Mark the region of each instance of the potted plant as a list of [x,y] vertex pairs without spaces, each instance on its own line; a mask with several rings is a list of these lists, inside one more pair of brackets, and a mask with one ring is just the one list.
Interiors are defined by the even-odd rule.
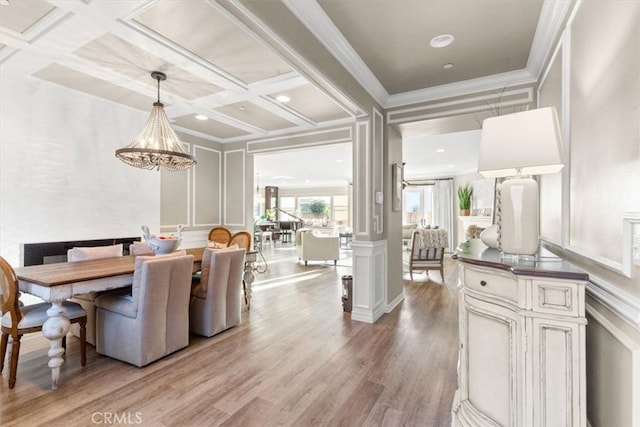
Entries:
[[470,212],[472,191],[471,185],[466,184],[459,187],[457,192],[458,196],[460,213],[461,216],[469,216]]

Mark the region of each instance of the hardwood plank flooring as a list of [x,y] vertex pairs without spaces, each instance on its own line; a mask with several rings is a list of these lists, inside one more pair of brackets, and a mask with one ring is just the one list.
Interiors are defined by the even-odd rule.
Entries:
[[86,368],[80,366],[78,341],[70,334],[66,362],[61,371],[61,387],[51,391],[47,352],[48,342],[38,333],[23,337],[16,387],[8,389],[8,365],[4,370],[0,384],[0,424],[4,426],[85,426],[89,425],[204,426],[449,426],[453,395],[456,388],[457,340],[457,269],[453,260],[446,256],[444,285],[437,271],[415,275],[412,283],[407,273],[403,278],[404,301],[391,313],[385,315],[374,325],[354,321],[341,308],[341,275],[352,274],[350,250],[343,250],[337,268],[331,263],[296,263],[295,247],[278,244],[264,248],[268,261],[268,272],[255,276],[251,312],[243,312],[242,324],[211,338],[192,336],[189,347],[141,369],[98,354],[89,345]]

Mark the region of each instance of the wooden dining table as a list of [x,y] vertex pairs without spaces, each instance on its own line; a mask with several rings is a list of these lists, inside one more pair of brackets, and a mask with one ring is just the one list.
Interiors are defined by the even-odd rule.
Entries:
[[[63,302],[75,295],[126,287],[132,284],[135,267],[135,258],[131,256],[116,257],[74,262],[64,262],[20,267],[15,269],[19,284],[20,291],[42,298],[45,302],[50,302],[51,306],[47,311],[48,318],[43,325],[42,333],[50,342],[50,347],[48,351],[49,360],[48,365],[52,371],[52,389],[57,389],[59,384],[60,369],[64,362],[64,356],[65,350],[62,346],[62,339],[69,331],[70,323],[66,316],[66,309],[62,306]],[[257,258],[256,252],[252,251],[246,253],[244,272],[245,290],[246,309],[250,309],[251,287],[254,277],[254,264]],[[185,249],[186,253],[194,256],[194,272],[199,271],[205,248],[197,248]]]

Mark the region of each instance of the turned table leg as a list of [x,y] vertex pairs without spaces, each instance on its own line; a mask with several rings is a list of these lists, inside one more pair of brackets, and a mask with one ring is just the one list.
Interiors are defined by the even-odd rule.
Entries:
[[65,350],[62,345],[62,338],[68,333],[70,326],[70,321],[65,317],[66,309],[62,304],[62,301],[53,301],[51,306],[47,311],[48,318],[43,325],[42,330],[43,335],[50,341],[50,348],[48,352],[50,359],[48,365],[52,371],[52,389],[57,389],[59,380],[60,368],[64,363],[64,357]]
[[251,297],[252,289],[252,284],[255,277],[253,272],[254,268],[253,266],[253,262],[247,261],[245,264],[243,279],[245,286],[245,299],[247,306],[247,310],[250,310]]

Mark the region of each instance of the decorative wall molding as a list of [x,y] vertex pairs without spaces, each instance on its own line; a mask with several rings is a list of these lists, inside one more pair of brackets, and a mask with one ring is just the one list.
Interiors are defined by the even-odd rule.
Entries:
[[587,303],[586,308],[587,313],[619,342],[623,346],[631,353],[631,367],[626,366],[621,369],[627,369],[632,382],[632,395],[629,400],[632,404],[631,425],[634,426],[640,425],[640,405],[636,402],[640,402],[640,344],[615,325],[595,308]]
[[633,224],[640,224],[640,212],[628,212],[624,214],[622,221],[623,222],[622,243],[623,248],[622,253],[622,261],[617,261],[601,256],[595,255],[584,249],[569,245],[566,249],[572,252],[588,259],[610,270],[630,278],[633,261],[632,258],[633,246]]
[[369,121],[361,121],[356,124],[356,128],[354,142],[354,159],[353,182],[354,196],[353,200],[354,208],[354,222],[356,229],[356,236],[368,236],[371,219],[370,214],[371,199],[370,158],[369,129]]
[[[197,158],[197,149],[213,152],[218,154],[218,165],[200,165],[200,167],[214,167],[218,172],[218,180],[217,184],[218,190],[218,217],[219,221],[216,223],[197,223],[196,220],[196,207],[195,209],[198,183],[194,172],[193,179],[192,202],[189,204],[193,207],[191,215],[192,219],[192,223],[194,227],[205,226],[211,227],[220,225],[222,217],[222,193],[223,195],[222,186],[222,151],[198,145],[194,145],[193,155]],[[213,183],[207,182],[209,183],[202,183],[205,188],[210,188]],[[198,168],[200,164],[195,164],[194,168]]]
[[[239,227],[245,227],[245,221],[244,214],[246,211],[246,200],[245,193],[247,189],[246,184],[246,152],[244,149],[228,150],[224,152],[224,172],[225,176],[223,197],[224,203],[224,215],[222,219],[224,225],[232,227],[234,226]],[[239,172],[242,180],[241,189],[242,187],[242,193],[239,197],[242,205],[241,210],[241,222],[233,222],[229,221],[228,203],[229,197],[228,198],[229,184],[234,181],[230,179],[229,173],[231,168],[228,167],[228,162],[229,156],[238,153],[241,155],[242,170]]]
[[372,151],[372,172],[371,179],[375,181],[375,188],[372,189],[373,193],[372,198],[374,202],[372,205],[372,216],[374,220],[374,233],[379,235],[383,234],[384,226],[384,201],[379,203],[376,197],[376,193],[384,194],[384,178],[385,174],[384,161],[383,139],[384,125],[383,115],[375,108],[373,108],[372,115],[372,140],[373,144]]
[[590,280],[587,284],[587,294],[595,300],[610,309],[616,314],[636,327],[640,327],[640,298],[634,296],[624,291],[603,279],[589,273]]

